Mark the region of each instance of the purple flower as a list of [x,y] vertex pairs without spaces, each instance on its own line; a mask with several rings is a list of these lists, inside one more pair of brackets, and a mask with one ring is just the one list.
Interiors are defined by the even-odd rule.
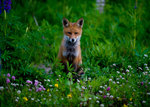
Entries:
[[10,77],[11,76],[9,72],[7,75],[7,77]]
[[34,85],[37,86],[38,84],[38,80],[35,80],[35,81]]
[[12,80],[15,80],[15,76],[12,76]]
[[38,88],[37,92],[38,90],[38,92],[42,91],[42,90],[41,86],[40,88]]
[[6,12],[10,12],[9,11],[11,8],[11,0],[4,0],[3,5],[4,3],[4,9]]
[[10,79],[8,77],[6,80],[7,85],[9,82],[10,84]]
[[32,84],[32,81],[28,80],[27,79],[26,83],[31,84]]
[[145,82],[141,82],[141,85],[145,84],[143,83]]
[[110,91],[110,87],[109,87],[105,90]]
[[104,95],[103,98],[106,98],[108,96]]

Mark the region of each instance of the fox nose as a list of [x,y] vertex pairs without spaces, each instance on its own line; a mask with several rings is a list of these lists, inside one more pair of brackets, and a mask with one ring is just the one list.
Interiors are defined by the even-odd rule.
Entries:
[[75,41],[74,37],[73,39],[72,37],[71,42],[74,43]]

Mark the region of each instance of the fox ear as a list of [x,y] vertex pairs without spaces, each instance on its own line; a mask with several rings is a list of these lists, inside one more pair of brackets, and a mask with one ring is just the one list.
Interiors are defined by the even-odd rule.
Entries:
[[68,27],[69,26],[69,22],[68,19],[64,18],[63,21],[63,27]]
[[81,20],[80,18],[77,22],[77,25],[82,28],[83,26],[84,21],[82,17]]

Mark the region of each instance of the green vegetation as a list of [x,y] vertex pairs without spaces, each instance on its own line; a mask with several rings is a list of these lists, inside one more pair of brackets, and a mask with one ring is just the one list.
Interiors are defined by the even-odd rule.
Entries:
[[[104,13],[99,14],[99,10],[97,10],[96,1],[90,0],[16,0],[12,0],[11,9],[9,12],[4,11],[0,12],[0,47],[2,68],[0,72],[0,104],[2,107],[7,106],[21,106],[25,107],[34,106],[91,106],[100,106],[125,106],[123,107],[131,106],[149,106],[150,102],[150,45],[150,25],[149,21],[150,17],[150,1],[136,0],[107,0],[104,9]],[[83,31],[81,42],[82,56],[83,62],[82,66],[85,73],[80,80],[73,82],[71,70],[68,74],[62,72],[62,65],[58,64],[57,57],[60,44],[63,37],[63,33],[62,20],[65,16],[69,21],[74,22],[83,16],[84,20]],[[51,68],[50,72],[45,72],[45,69],[38,69],[41,64]],[[0,0],[1,5],[4,0]]]

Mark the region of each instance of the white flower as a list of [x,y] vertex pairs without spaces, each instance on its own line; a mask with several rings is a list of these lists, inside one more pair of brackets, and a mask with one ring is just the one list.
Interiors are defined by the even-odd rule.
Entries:
[[48,82],[51,82],[49,81],[51,80],[47,79]]
[[52,85],[48,85],[51,87],[52,87]]
[[22,92],[19,90],[16,92],[19,94]]
[[61,77],[61,75],[57,75],[60,77]]
[[100,91],[98,92],[101,94],[104,92]]
[[99,103],[98,99],[96,102],[97,103]]
[[19,100],[19,97],[17,97],[15,98]]
[[3,92],[4,88],[3,86],[2,86],[0,86],[0,90],[2,90]]
[[121,72],[117,71],[118,74]]
[[84,85],[83,87],[82,85],[82,89],[85,89]]
[[128,68],[131,68],[131,65],[128,65]]
[[118,84],[119,84],[119,81],[115,82]]
[[115,62],[113,65],[114,66],[116,66]]
[[103,88],[103,86],[100,86],[100,88]]
[[148,55],[146,54],[144,54],[144,57],[148,57]]
[[107,87],[107,85],[104,86]]
[[113,99],[113,96],[111,94],[110,98]]
[[34,99],[35,98],[31,98],[32,102]]
[[91,78],[90,77],[87,79],[91,81]]
[[96,99],[99,99],[97,96]]
[[142,101],[142,103],[146,103],[146,101]]
[[14,100],[17,102],[18,102],[18,99]]
[[81,80],[77,79],[77,82],[80,83],[80,81]]
[[44,81],[47,81],[45,78]]
[[104,104],[100,104],[100,107],[104,107]]
[[113,81],[113,85],[114,84],[117,82]]
[[90,101],[92,98],[89,98]]
[[64,98],[61,98],[61,100],[64,100]]
[[107,96],[111,95],[109,94],[111,93],[107,93]]
[[147,95],[150,95],[150,93],[147,93]]
[[119,78],[116,78],[116,80],[119,80]]
[[46,100],[46,98],[43,98],[43,100]]
[[144,65],[147,66],[146,62]]
[[110,83],[112,80],[113,79],[109,79]]
[[128,68],[126,71],[127,72],[129,72]]

